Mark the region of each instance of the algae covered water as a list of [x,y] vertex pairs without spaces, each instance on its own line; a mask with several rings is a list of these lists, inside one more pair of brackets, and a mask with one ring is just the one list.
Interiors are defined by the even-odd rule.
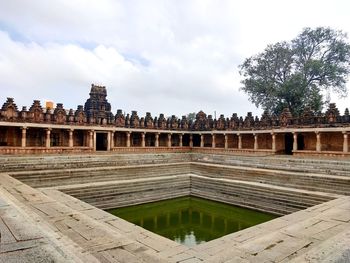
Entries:
[[108,212],[160,235],[190,247],[202,243],[212,240],[237,231],[268,221],[277,217],[273,215],[239,207],[195,197],[183,197],[174,199],[115,209],[107,210]]

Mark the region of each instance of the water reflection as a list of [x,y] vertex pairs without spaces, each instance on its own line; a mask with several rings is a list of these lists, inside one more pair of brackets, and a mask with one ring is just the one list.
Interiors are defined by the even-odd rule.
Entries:
[[251,210],[193,197],[183,197],[169,200],[123,208],[109,210],[107,211],[126,220],[158,234],[185,245],[192,246],[212,240],[243,229],[275,218],[276,216]]

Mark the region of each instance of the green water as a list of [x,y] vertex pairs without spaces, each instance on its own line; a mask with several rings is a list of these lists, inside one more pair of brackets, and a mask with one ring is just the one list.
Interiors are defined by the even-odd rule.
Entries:
[[106,210],[108,212],[160,235],[190,247],[202,243],[218,238],[223,236],[270,220],[276,218],[276,216],[269,214],[212,201],[194,197],[183,197],[174,199],[116,209]]

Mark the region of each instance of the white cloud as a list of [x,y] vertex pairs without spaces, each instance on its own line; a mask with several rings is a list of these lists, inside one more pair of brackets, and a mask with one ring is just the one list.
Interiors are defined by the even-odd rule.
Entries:
[[[108,99],[112,104],[114,113],[118,107],[128,112],[134,109],[143,114],[147,111],[157,114],[163,112],[167,115],[174,114],[178,116],[201,109],[211,114],[215,111],[230,116],[234,111],[244,116],[248,110],[260,116],[260,112],[248,101],[247,96],[239,91],[240,79],[237,66],[247,57],[263,50],[267,44],[293,38],[306,26],[329,26],[350,32],[350,21],[346,10],[350,9],[348,1],[335,0],[330,6],[329,1],[306,1],[281,2],[276,0],[256,1],[214,1],[206,0],[153,1],[75,0],[47,1],[42,0],[24,1],[16,0],[0,1],[0,76],[1,94],[0,99],[5,100],[7,95],[14,97],[17,104],[30,106],[33,99],[47,98],[64,104],[68,109],[84,103],[88,96],[90,84],[95,83],[108,86]],[[350,104],[348,98],[338,102],[341,111]]]

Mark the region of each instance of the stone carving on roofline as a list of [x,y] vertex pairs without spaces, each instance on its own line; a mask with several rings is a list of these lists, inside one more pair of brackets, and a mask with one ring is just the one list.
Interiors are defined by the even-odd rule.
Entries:
[[68,115],[68,120],[69,124],[73,124],[75,122],[75,118],[73,109],[70,109]]
[[176,130],[178,129],[178,121],[175,115],[172,115],[170,119],[170,127],[167,127],[174,130]]
[[126,125],[125,117],[121,109],[118,109],[116,114],[115,117],[115,126],[118,127],[125,127]]
[[66,112],[63,107],[63,104],[61,103],[57,103],[56,107],[54,111],[53,116],[54,122],[60,124],[64,124],[66,121]]
[[254,128],[254,119],[252,115],[252,112],[248,112],[246,117],[245,118],[243,125],[243,128],[248,129],[252,128],[253,126]]
[[181,129],[184,130],[188,130],[189,126],[189,123],[186,116],[184,116],[186,115],[182,116],[181,123]]
[[159,116],[158,121],[158,128],[161,129],[166,129],[167,123],[166,118],[165,120],[164,114],[161,113]]
[[271,116],[267,110],[265,110],[262,115],[260,119],[260,127],[264,129],[271,126],[272,119]]
[[28,116],[30,121],[35,122],[43,122],[44,118],[43,110],[42,108],[39,100],[34,100],[32,106],[30,107]]
[[202,111],[198,112],[194,121],[188,119],[183,115],[181,120],[174,115],[166,119],[163,114],[153,118],[148,111],[145,116],[138,117],[136,110],[129,114],[123,114],[121,109],[118,109],[115,117],[111,111],[111,106],[107,99],[107,92],[104,86],[91,85],[90,97],[86,102],[84,107],[79,105],[76,111],[64,109],[63,105],[58,103],[54,110],[48,109],[44,111],[40,104],[40,100],[35,100],[28,111],[25,105],[20,112],[17,107],[12,98],[7,98],[0,111],[0,121],[23,122],[29,122],[53,124],[80,125],[102,125],[114,127],[158,129],[165,130],[182,130],[186,131],[190,130],[197,131],[222,130],[251,130],[272,129],[286,127],[333,127],[350,126],[350,119],[348,107],[345,111],[344,115],[340,115],[339,111],[334,103],[331,103],[325,113],[319,112],[315,113],[309,107],[305,107],[303,112],[300,117],[292,116],[288,108],[284,109],[282,113],[278,116],[274,114],[270,115],[268,111],[264,111],[260,119],[256,116],[255,119],[250,111],[245,118],[234,113],[231,118],[225,118],[223,114],[217,119],[213,119],[212,115],[207,115]]
[[15,121],[18,117],[19,115],[18,110],[13,98],[7,98],[6,102],[3,105],[1,109],[1,119],[5,120],[6,121]]
[[216,123],[216,129],[219,130],[225,130],[226,128],[226,122],[225,118],[223,114],[222,113]]
[[22,121],[26,121],[27,119],[28,114],[27,107],[25,106],[23,106],[21,112],[19,112],[19,120]]
[[325,114],[326,119],[328,123],[332,124],[340,120],[339,119],[340,114],[338,108],[337,108],[335,103],[330,103],[328,108]]
[[216,125],[216,119],[215,121],[212,117],[212,115],[208,115],[207,120],[208,118],[208,129],[215,129]]
[[141,117],[139,123],[139,127],[141,128],[145,128],[145,118],[143,117]]
[[154,128],[154,121],[152,117],[150,112],[146,112],[146,115],[144,121],[144,125],[146,128],[150,128],[150,129]]
[[130,127],[130,117],[129,113],[128,113],[125,118],[125,127],[128,127],[126,128]]
[[347,108],[346,107],[344,114],[344,116],[342,118],[342,122],[345,123],[349,123],[350,121],[349,109]]
[[84,110],[82,105],[78,105],[77,110],[76,110],[74,115],[74,119],[77,124],[82,124],[86,123],[86,118]]
[[288,107],[287,107],[285,108],[284,108],[281,114],[279,119],[280,121],[280,125],[284,127],[288,126],[289,125],[291,120],[292,120],[292,115]]
[[310,107],[305,107],[301,117],[301,120],[302,124],[314,124],[314,113],[311,109]]
[[229,129],[232,130],[237,129],[239,126],[239,119],[237,113],[233,113],[231,119],[230,117]]
[[203,131],[208,130],[209,127],[208,122],[207,115],[202,111],[201,111],[196,114],[196,118],[192,128],[194,130],[198,130]]
[[137,111],[132,111],[132,113],[130,119],[130,127],[135,128],[139,128],[140,126],[140,122],[139,118],[137,114]]

